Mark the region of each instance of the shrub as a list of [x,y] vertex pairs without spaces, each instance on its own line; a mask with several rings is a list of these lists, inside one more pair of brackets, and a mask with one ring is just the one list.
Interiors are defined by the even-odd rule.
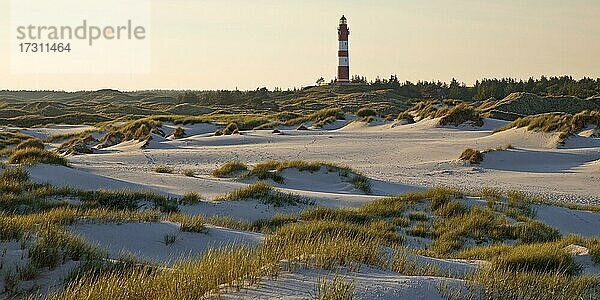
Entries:
[[168,246],[174,244],[176,242],[177,236],[176,234],[165,234],[163,237],[163,241],[166,246]]
[[45,150],[34,148],[27,148],[25,149],[13,151],[8,161],[11,164],[50,164],[68,166],[68,162],[66,158],[55,153]]
[[362,108],[358,110],[356,114],[357,114],[358,117],[360,117],[364,118],[372,116],[376,116],[376,114],[377,114],[375,110],[368,108]]
[[[335,118],[333,120],[344,119],[344,114],[341,109],[337,108],[325,108],[310,114],[306,116],[297,117],[286,121],[284,124],[288,126],[299,125],[306,122],[321,123],[328,119]],[[305,125],[301,125],[297,130],[308,130]]]
[[191,169],[187,169],[183,170],[182,174],[185,176],[190,177],[195,177],[195,171]]
[[174,173],[174,169],[172,167],[166,166],[158,166],[153,169],[156,173],[168,174],[172,174]]
[[462,153],[459,158],[460,160],[465,161],[466,161],[471,164],[479,164],[483,161],[484,157],[484,155],[478,150],[467,148]]
[[181,127],[177,127],[174,131],[172,135],[174,139],[180,139],[184,137],[185,137],[185,132],[183,128]]
[[78,261],[84,259],[98,259],[107,256],[95,248],[89,245],[82,239],[77,236],[71,234],[62,229],[51,226],[47,226],[37,231],[37,238],[32,246],[29,250],[29,254],[32,264],[38,268],[47,267],[52,269],[65,261],[70,260]]
[[487,260],[491,260],[510,251],[511,246],[504,244],[493,244],[486,246],[480,246],[468,248],[464,250],[457,254],[457,257],[463,259],[472,259]]
[[261,248],[262,252],[269,257],[269,261],[279,261],[284,260],[304,262],[311,266],[330,269],[338,265],[350,265],[356,263],[363,263],[377,266],[382,264],[380,253],[380,246],[386,242],[379,237],[388,234],[377,228],[370,228],[366,226],[359,226],[347,223],[327,221],[317,221],[313,222],[295,223],[280,228],[271,235],[267,236]]
[[224,164],[218,168],[214,170],[211,174],[213,177],[222,178],[226,177],[233,176],[238,172],[243,172],[248,170],[248,168],[246,164],[242,162],[236,161],[232,161]]
[[440,187],[442,188],[434,188],[430,189],[425,193],[425,197],[429,199],[431,203],[432,210],[437,210],[449,202],[453,198],[461,197],[462,193],[456,189],[446,188]]
[[229,123],[222,132],[224,136],[225,135],[230,135],[239,133],[239,129],[237,124],[235,123]]
[[483,119],[478,111],[474,108],[465,103],[461,103],[448,111],[447,114],[440,119],[439,124],[443,126],[448,125],[458,126],[466,122],[472,122],[473,125],[480,127],[484,125]]
[[15,150],[19,150],[31,148],[40,149],[42,150],[45,149],[45,145],[44,144],[41,140],[33,138],[34,139],[29,139],[25,140],[18,144],[15,148]]

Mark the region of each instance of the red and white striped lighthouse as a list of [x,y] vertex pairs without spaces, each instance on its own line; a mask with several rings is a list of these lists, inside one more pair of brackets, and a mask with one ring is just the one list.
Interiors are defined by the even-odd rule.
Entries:
[[349,54],[348,49],[349,31],[346,17],[342,16],[339,23],[338,32],[339,49],[338,54],[339,61],[337,81],[342,84],[346,84],[350,82],[349,63]]

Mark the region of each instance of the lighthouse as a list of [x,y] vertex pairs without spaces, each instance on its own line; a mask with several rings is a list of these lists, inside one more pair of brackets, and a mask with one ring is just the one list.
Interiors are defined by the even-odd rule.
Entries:
[[337,79],[338,83],[343,84],[347,84],[350,82],[349,69],[349,53],[348,49],[349,31],[346,17],[342,16],[339,23],[338,32],[339,49],[338,54],[339,61],[338,68],[338,74]]

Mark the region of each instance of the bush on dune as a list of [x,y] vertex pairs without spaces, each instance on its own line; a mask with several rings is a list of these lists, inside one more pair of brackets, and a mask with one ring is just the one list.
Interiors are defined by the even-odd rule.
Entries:
[[68,166],[68,162],[66,158],[57,154],[53,152],[36,148],[25,148],[27,149],[17,150],[13,151],[8,161],[11,164],[50,164]]
[[372,116],[376,116],[376,111],[370,108],[362,108],[358,110],[356,114],[357,114],[358,117],[364,118]]
[[462,103],[450,109],[440,120],[439,123],[441,126],[448,125],[458,126],[467,122],[470,122],[472,125],[480,127],[484,125],[483,119],[479,112],[476,109],[469,105],[464,103]]
[[483,163],[484,155],[481,151],[470,148],[466,148],[461,154],[459,158],[460,160],[468,162],[470,164],[480,164],[482,161]]
[[174,131],[172,134],[172,137],[175,139],[180,139],[184,137],[185,137],[185,132],[183,128],[178,126]]

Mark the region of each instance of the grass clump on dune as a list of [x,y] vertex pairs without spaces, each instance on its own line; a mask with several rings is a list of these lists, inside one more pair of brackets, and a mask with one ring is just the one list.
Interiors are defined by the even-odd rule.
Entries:
[[465,161],[469,163],[470,164],[480,164],[482,161],[483,163],[484,155],[481,151],[474,149],[470,148],[466,148],[461,154],[459,158],[459,160]]
[[411,124],[415,123],[415,121],[413,115],[408,112],[402,112],[397,116],[396,120],[404,122],[406,124]]
[[556,132],[560,133],[559,137],[562,142],[571,134],[574,134],[583,129],[589,125],[600,125],[600,111],[584,111],[574,115],[561,113],[551,113],[541,114],[520,118],[500,128],[496,129],[493,133],[496,133],[514,128],[528,128],[526,130],[548,132]]
[[72,300],[79,299],[121,299],[125,298],[146,299],[203,299],[210,293],[218,293],[221,289],[230,288],[238,289],[243,286],[257,283],[262,275],[268,275],[268,272],[261,268],[265,263],[255,251],[246,247],[229,248],[209,251],[198,260],[177,262],[171,269],[159,269],[151,267],[137,268],[122,271],[110,272],[99,276],[83,275],[79,280],[69,283],[62,292],[52,295],[50,299]]
[[276,160],[257,163],[250,171],[247,165],[242,162],[234,161],[226,163],[213,171],[211,175],[218,178],[235,177],[245,178],[250,177],[255,177],[261,180],[265,180],[270,179],[278,183],[284,183],[284,178],[280,173],[287,169],[295,169],[302,171],[316,172],[324,168],[329,172],[337,172],[339,176],[347,179],[355,188],[360,190],[367,194],[372,193],[370,180],[367,177],[354,170],[349,167],[328,162],[316,161],[303,161],[299,160],[291,161],[277,161]]
[[11,168],[3,170],[3,171],[0,175],[0,184],[5,184],[10,182],[13,183],[23,183],[28,181],[29,180],[29,176],[26,170],[21,167],[14,167],[16,168]]
[[319,268],[330,269],[337,265],[368,264],[378,266],[382,265],[380,253],[380,246],[386,242],[379,235],[376,228],[370,229],[346,223],[326,221],[316,221],[318,222],[296,223],[282,227],[266,238],[261,248],[271,261],[278,261],[285,260],[291,263],[296,262]]
[[254,184],[241,188],[217,197],[215,201],[230,201],[249,200],[254,199],[264,204],[272,205],[277,207],[289,205],[309,204],[311,202],[306,198],[298,195],[285,193],[278,190],[268,185],[264,182],[259,182]]
[[320,123],[321,124],[325,123],[325,120],[340,120],[345,118],[344,114],[342,110],[338,108],[325,108],[305,116],[294,118],[286,121],[284,124],[290,126],[299,125],[306,122]]
[[222,178],[233,176],[237,176],[239,172],[244,172],[248,170],[248,168],[246,164],[242,162],[236,161],[232,161],[224,164],[218,168],[214,170],[211,174],[213,177]]
[[493,259],[492,264],[503,269],[516,271],[539,272],[558,272],[570,275],[575,275],[579,273],[581,268],[575,261],[572,255],[566,252],[560,244],[556,243],[549,243],[541,244],[520,245],[515,247]]
[[18,150],[13,151],[9,158],[8,162],[11,164],[52,164],[57,165],[68,166],[68,162],[66,158],[57,154],[53,152],[36,148],[28,148],[24,149]]
[[197,192],[192,191],[187,193],[182,197],[180,202],[183,204],[189,205],[196,204],[202,202],[202,196]]
[[31,148],[41,149],[41,150],[45,149],[45,145],[44,144],[41,140],[34,138],[30,139],[28,139],[23,141],[16,146],[15,149],[15,150],[19,150]]
[[206,222],[205,218],[202,216],[191,216],[183,214],[177,213],[173,213],[168,215],[167,220],[180,224],[180,230],[184,232],[189,232],[204,233],[208,232],[208,228],[205,226]]
[[70,260],[78,261],[81,260],[92,260],[106,257],[106,255],[90,245],[82,239],[67,232],[63,229],[50,226],[36,232],[37,237],[33,245],[29,250],[29,255],[32,262],[36,267],[41,268],[45,267],[53,269],[64,262]]
[[181,127],[179,126],[173,131],[172,136],[175,139],[179,139],[184,138],[186,134],[184,129]]
[[0,132],[0,150],[5,148],[5,147],[13,145],[17,145],[22,142],[29,139],[32,139],[33,137],[22,133],[18,131],[14,130],[7,130],[9,131],[4,131]]
[[469,105],[464,103],[462,103],[450,109],[440,120],[439,123],[441,126],[448,125],[458,126],[467,122],[473,123],[472,125],[480,127],[484,125],[483,119],[480,114],[476,109]]
[[305,161],[297,160],[295,161],[269,161],[260,163],[256,165],[248,172],[247,176],[254,176],[261,180],[270,179],[279,183],[283,183],[284,179],[281,172],[287,169],[295,169],[302,171],[316,172],[324,168],[329,172],[337,172],[341,177],[348,178],[355,188],[360,190],[367,194],[371,194],[372,193],[370,180],[367,177],[349,167],[329,162],[317,161]]
[[158,166],[154,168],[153,171],[157,173],[168,174],[173,174],[175,172],[173,168],[168,166]]
[[508,270],[502,268],[488,267],[477,272],[468,278],[470,287],[465,298],[472,299],[533,299],[544,300],[567,299],[595,299],[593,295],[600,293],[598,278],[591,276],[570,276],[561,271],[549,272],[528,272]]
[[377,114],[378,113],[374,110],[370,108],[362,108],[358,110],[356,114],[359,117],[364,118],[372,116],[376,116]]
[[350,300],[354,298],[354,294],[355,286],[354,282],[349,282],[340,277],[337,275],[330,280],[320,279],[315,289],[316,299],[321,300]]

